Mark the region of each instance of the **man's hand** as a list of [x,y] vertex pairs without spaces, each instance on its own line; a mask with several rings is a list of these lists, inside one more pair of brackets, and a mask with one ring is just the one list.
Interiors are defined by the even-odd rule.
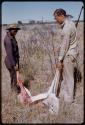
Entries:
[[53,50],[54,53],[55,51],[55,53],[60,51],[60,47]]
[[63,63],[62,62],[58,62],[56,67],[57,67],[59,71],[62,71],[63,67]]
[[18,70],[18,65],[17,63],[15,67],[14,65],[15,70],[18,71],[19,69]]

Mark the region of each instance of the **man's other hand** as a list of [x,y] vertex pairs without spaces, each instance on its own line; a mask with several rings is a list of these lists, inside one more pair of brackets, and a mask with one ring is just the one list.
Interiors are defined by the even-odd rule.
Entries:
[[18,65],[17,63],[15,67],[14,67],[16,71],[20,70],[18,69]]
[[62,71],[63,67],[63,63],[62,62],[58,62],[56,67],[57,67],[59,71]]

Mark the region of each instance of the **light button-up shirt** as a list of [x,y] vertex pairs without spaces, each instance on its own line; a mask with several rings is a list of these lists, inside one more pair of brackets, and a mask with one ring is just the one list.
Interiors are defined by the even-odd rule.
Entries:
[[64,59],[65,56],[70,55],[71,55],[76,59],[78,52],[78,47],[77,49],[78,44],[77,40],[76,37],[77,39],[77,34],[75,24],[70,20],[69,20],[66,18],[64,22],[63,29],[61,26],[62,30],[62,34],[61,32],[62,36],[61,34],[62,41],[60,47],[59,57],[59,61]]

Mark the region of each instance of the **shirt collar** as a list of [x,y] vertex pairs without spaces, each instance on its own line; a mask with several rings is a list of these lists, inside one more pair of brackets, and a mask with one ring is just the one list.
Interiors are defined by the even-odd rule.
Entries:
[[67,18],[66,18],[62,24],[60,26],[63,30],[64,25],[66,24]]

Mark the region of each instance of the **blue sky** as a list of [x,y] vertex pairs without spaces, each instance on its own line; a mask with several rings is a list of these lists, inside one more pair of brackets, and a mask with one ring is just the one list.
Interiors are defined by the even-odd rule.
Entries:
[[[66,10],[67,14],[71,14],[73,16],[73,20],[78,19],[78,16],[80,12],[80,10],[83,5],[83,3],[81,2],[70,2],[72,1],[64,2],[54,2],[50,1],[52,2],[3,2],[2,5],[2,24],[17,23],[18,20],[20,20],[24,23],[26,23],[30,20],[34,20],[39,21],[37,20],[42,20],[42,16],[43,17],[43,21],[54,21],[53,13],[55,9],[60,8],[62,8]],[[84,20],[83,18],[84,12],[83,10],[81,16],[80,20]]]

